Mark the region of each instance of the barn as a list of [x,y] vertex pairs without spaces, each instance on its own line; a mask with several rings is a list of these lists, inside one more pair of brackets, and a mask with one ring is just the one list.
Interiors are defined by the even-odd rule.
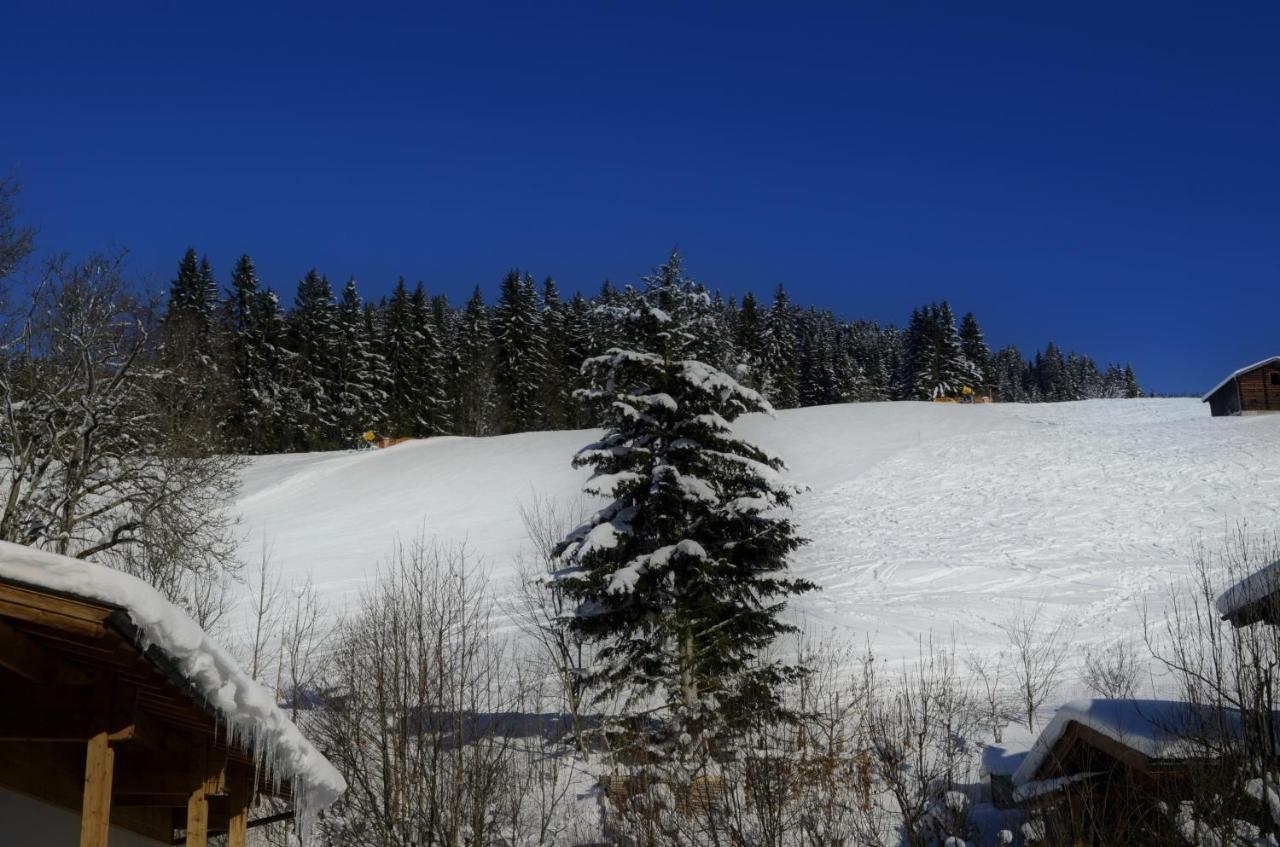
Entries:
[[1240,369],[1231,374],[1202,397],[1202,402],[1209,402],[1212,416],[1246,415],[1272,413],[1280,413],[1280,356],[1275,356]]
[[0,844],[76,844],[89,847],[185,844],[203,847],[213,835],[224,834],[227,847],[245,847],[249,830],[259,823],[294,816],[303,838],[317,812],[334,801],[346,786],[342,777],[279,708],[271,694],[253,680],[185,614],[146,583],[107,567],[0,542]]

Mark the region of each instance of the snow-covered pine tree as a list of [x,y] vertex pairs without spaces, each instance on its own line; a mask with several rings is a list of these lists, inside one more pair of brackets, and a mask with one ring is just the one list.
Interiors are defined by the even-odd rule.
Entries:
[[338,386],[339,354],[341,338],[332,288],[329,280],[312,268],[299,283],[293,309],[289,316],[290,346],[297,358],[291,397],[298,405],[291,415],[295,426],[293,433],[294,449],[303,450],[331,449],[349,444],[339,431]]
[[504,279],[492,322],[495,353],[494,372],[500,430],[504,432],[525,431],[540,428],[544,411],[541,394],[546,366],[545,343],[533,280],[531,276],[512,269]]
[[567,347],[566,352],[568,418],[566,424],[570,428],[581,428],[591,425],[592,420],[589,412],[574,394],[579,385],[581,365],[590,354],[592,317],[591,307],[581,293],[576,293],[568,305],[565,312],[564,333]]
[[165,321],[182,321],[184,331],[208,331],[213,311],[217,298],[216,284],[212,281],[212,271],[207,259],[199,260],[194,248],[188,247],[179,264],[177,275],[171,283]]
[[797,377],[799,346],[796,308],[792,305],[782,284],[777,287],[765,327],[763,357],[768,376],[764,394],[777,409],[796,408],[799,404]]
[[1125,391],[1125,397],[1131,399],[1143,397],[1144,394],[1136,378],[1135,374],[1131,365],[1127,364],[1124,369]]
[[404,399],[412,411],[412,435],[423,437],[447,433],[453,429],[447,397],[444,368],[444,354],[438,332],[435,312],[420,281],[410,298],[410,316],[412,335],[411,357],[412,367],[412,396]]
[[568,322],[568,308],[562,301],[553,278],[547,277],[543,284],[540,307],[542,332],[544,339],[545,365],[543,372],[542,400],[544,408],[543,427],[549,429],[561,429],[566,427],[571,416],[572,406],[571,394],[573,383],[580,361],[574,361],[570,350],[571,340],[567,334]]
[[779,512],[799,489],[781,476],[782,461],[733,434],[732,421],[743,413],[771,410],[765,398],[703,363],[684,357],[692,344],[690,317],[698,314],[706,294],[664,266],[637,297],[631,320],[644,349],[612,349],[583,363],[588,386],[579,393],[603,412],[604,438],[579,450],[573,464],[594,470],[586,489],[613,501],[563,541],[557,552],[563,565],[553,585],[578,606],[567,627],[597,647],[597,661],[583,672],[589,690],[622,695],[632,707],[656,696],[680,729],[694,737],[746,715],[782,714],[779,689],[801,670],[761,654],[779,636],[795,629],[781,618],[787,598],[815,587],[788,574],[787,558],[802,543],[789,519]]
[[974,381],[972,387],[983,395],[991,391],[992,376],[991,351],[986,343],[984,334],[973,312],[967,312],[962,319],[959,334],[963,353],[970,366]]
[[734,376],[742,384],[760,392],[764,387],[766,374],[764,364],[764,319],[758,307],[754,293],[748,292],[743,297],[736,327],[736,342],[737,360],[734,366]]
[[492,434],[494,425],[494,393],[492,365],[493,343],[490,331],[490,316],[480,288],[476,288],[461,314],[456,331],[456,347],[458,359],[457,379],[451,392],[452,396],[456,431],[462,434],[480,436]]
[[995,394],[995,399],[1000,402],[1031,402],[1031,376],[1029,366],[1017,348],[1009,345],[997,352],[992,362],[993,378],[992,389]]
[[337,318],[341,339],[337,357],[336,392],[336,411],[339,434],[353,445],[365,430],[381,430],[380,419],[387,399],[380,382],[380,357],[355,280],[351,278],[344,288],[337,310]]

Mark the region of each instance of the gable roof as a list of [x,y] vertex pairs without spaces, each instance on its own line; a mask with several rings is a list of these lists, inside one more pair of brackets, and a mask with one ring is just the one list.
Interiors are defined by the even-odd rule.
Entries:
[[1210,397],[1230,382],[1242,375],[1251,371],[1269,364],[1280,362],[1280,355],[1276,355],[1239,369],[1229,375],[1202,396],[1202,402],[1208,401]]
[[255,760],[275,779],[288,779],[302,831],[316,813],[334,802],[347,786],[342,776],[296,727],[277,704],[273,695],[241,669],[236,661],[182,610],[172,604],[150,585],[130,575],[101,565],[0,541],[0,586],[19,586],[94,603],[124,614],[140,652],[159,651],[168,670],[176,674],[200,703],[219,717],[227,739],[248,747]]

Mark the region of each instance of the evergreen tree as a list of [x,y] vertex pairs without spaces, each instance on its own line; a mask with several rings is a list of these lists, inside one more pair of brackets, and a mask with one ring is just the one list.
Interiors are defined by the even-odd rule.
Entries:
[[339,408],[337,401],[339,377],[339,355],[341,340],[332,288],[329,280],[312,268],[299,283],[290,320],[290,345],[298,361],[290,398],[297,404],[292,413],[295,450],[331,449],[348,446],[349,442],[341,433]]
[[992,365],[990,348],[987,346],[983,332],[972,312],[967,312],[962,320],[959,333],[963,355],[968,362],[974,379],[973,388],[980,394],[989,394],[992,389]]
[[350,279],[344,289],[337,311],[337,321],[341,337],[336,363],[336,413],[339,435],[353,444],[365,430],[379,430],[387,398],[381,383],[382,372],[380,352],[375,347],[375,336],[354,279]]
[[795,629],[779,619],[787,597],[814,587],[785,573],[788,555],[801,544],[790,521],[776,510],[787,505],[797,489],[780,478],[781,461],[734,435],[730,422],[743,413],[769,410],[768,402],[727,375],[686,356],[696,346],[695,327],[705,293],[666,266],[650,279],[630,315],[634,337],[644,341],[642,350],[613,349],[583,364],[588,387],[581,393],[601,410],[605,438],[580,450],[573,464],[595,471],[587,491],[611,498],[612,502],[562,543],[558,552],[565,566],[556,576],[556,588],[578,605],[578,614],[565,624],[573,633],[598,647],[597,661],[584,670],[586,685],[603,694],[623,693],[632,705],[651,694],[659,695],[686,734],[703,736],[743,715],[781,714],[780,685],[797,677],[800,670],[761,655],[778,636]]
[[759,309],[754,294],[747,292],[743,297],[736,327],[735,347],[738,354],[734,369],[734,375],[739,382],[758,391],[765,390],[766,377],[764,344],[765,328],[764,318]]
[[552,278],[548,276],[544,281],[541,302],[541,324],[545,347],[545,358],[541,393],[544,410],[543,427],[550,429],[561,429],[567,426],[572,414],[571,390],[580,361],[573,361],[571,353],[571,340],[568,336],[568,311]]
[[765,395],[770,398],[776,407],[784,409],[797,407],[800,403],[797,382],[798,354],[799,356],[796,314],[783,286],[779,285],[776,290],[774,299],[765,328],[764,345],[764,362],[767,372]]
[[490,319],[481,290],[477,287],[465,307],[458,325],[456,345],[458,358],[458,376],[453,390],[454,418],[458,433],[479,436],[491,434],[494,426],[493,342],[489,327]]
[[495,355],[494,372],[500,431],[512,432],[536,429],[541,425],[544,410],[541,393],[546,367],[546,349],[532,276],[513,270],[504,279],[492,322]]

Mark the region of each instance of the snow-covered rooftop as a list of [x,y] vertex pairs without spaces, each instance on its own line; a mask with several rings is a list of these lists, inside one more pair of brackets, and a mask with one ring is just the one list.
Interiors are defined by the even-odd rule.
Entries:
[[[1183,701],[1131,699],[1082,699],[1069,702],[1061,707],[1013,774],[1014,785],[1022,785],[1032,782],[1057,743],[1072,723],[1078,723],[1136,751],[1151,759],[1175,759],[1185,757],[1189,750],[1187,736],[1181,729],[1201,722],[1197,717],[1203,711]],[[1238,719],[1228,715],[1228,720],[1234,723]]]
[[175,668],[225,721],[229,734],[255,753],[274,775],[290,781],[300,828],[304,830],[316,812],[332,804],[347,787],[343,778],[280,709],[271,693],[251,678],[223,648],[212,640],[186,613],[169,602],[151,586],[132,576],[103,566],[0,541],[0,579],[118,607],[128,614],[146,648],[154,645],[166,655]]
[[1273,356],[1239,369],[1230,374],[1202,396],[1202,402],[1208,401],[1211,396],[1228,383],[1236,378],[1257,368],[1276,362],[1280,362],[1280,356]]
[[1246,606],[1263,600],[1280,590],[1280,560],[1258,570],[1233,585],[1216,598],[1215,605],[1219,613],[1225,617],[1233,616]]

